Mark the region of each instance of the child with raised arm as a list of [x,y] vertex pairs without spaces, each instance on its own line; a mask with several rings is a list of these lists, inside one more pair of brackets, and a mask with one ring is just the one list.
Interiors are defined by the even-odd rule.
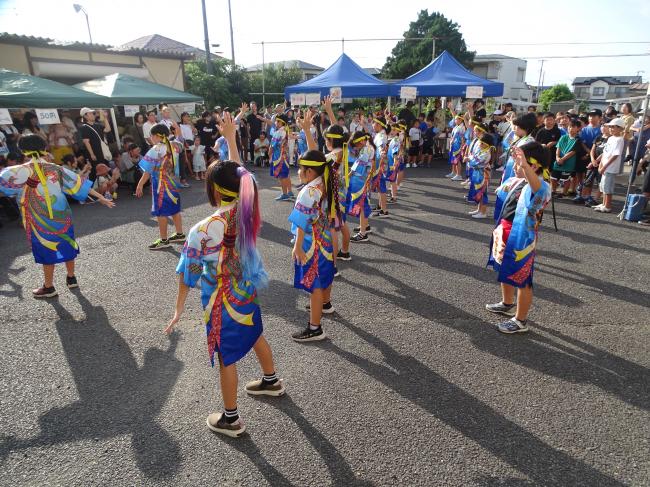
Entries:
[[235,127],[231,115],[226,112],[220,125],[221,132],[227,140],[230,160],[213,162],[207,169],[206,192],[211,205],[217,208],[215,212],[195,225],[190,231],[176,271],[180,275],[175,314],[164,332],[171,333],[183,313],[189,289],[201,282],[201,297],[207,336],[208,356],[213,366],[215,353],[219,361],[221,390],[225,411],[208,415],[206,422],[210,430],[232,437],[239,437],[246,430],[237,410],[237,391],[238,379],[236,363],[253,348],[261,365],[263,378],[246,383],[245,390],[250,395],[282,396],[286,389],[276,374],[271,349],[262,334],[262,318],[256,290],[267,285],[268,279],[256,247],[256,240],[261,222],[258,200],[258,191],[253,175],[242,166],[237,149]]

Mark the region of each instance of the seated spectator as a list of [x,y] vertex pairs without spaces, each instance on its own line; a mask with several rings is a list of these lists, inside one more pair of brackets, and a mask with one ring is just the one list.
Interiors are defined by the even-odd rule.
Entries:
[[190,148],[192,155],[192,164],[195,177],[196,180],[205,180],[206,162],[205,146],[201,144],[201,139],[198,135],[194,139],[194,144]]
[[48,136],[50,153],[53,155],[55,164],[62,164],[62,159],[65,155],[74,153],[73,148],[74,142],[72,133],[64,123],[50,125],[50,127]]
[[268,153],[270,143],[266,136],[267,135],[265,131],[262,131],[259,136],[254,142],[254,161],[255,165],[261,166],[265,166],[269,164]]
[[138,165],[141,158],[141,150],[140,146],[134,143],[132,143],[127,146],[125,151],[121,154],[119,162],[120,178],[121,180],[129,185],[132,191],[132,195],[135,195],[135,190],[142,175]]
[[93,189],[99,193],[104,195],[104,197],[110,200],[117,199],[117,194],[118,182],[120,178],[120,172],[117,168],[112,170],[105,164],[101,163],[96,166],[96,179],[93,185]]

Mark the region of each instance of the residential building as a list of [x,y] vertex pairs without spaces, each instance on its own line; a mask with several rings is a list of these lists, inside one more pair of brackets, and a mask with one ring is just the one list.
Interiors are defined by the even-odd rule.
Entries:
[[476,55],[474,58],[472,72],[477,75],[488,80],[500,82],[504,84],[504,88],[503,101],[507,101],[520,104],[532,104],[533,98],[533,91],[526,83],[526,75],[527,61],[522,59],[507,56],[499,54],[486,54],[484,55]]
[[[606,108],[609,104],[608,100],[625,98],[636,95],[640,91],[638,87],[642,82],[642,76],[594,76],[590,77],[576,77],[572,84],[577,103],[583,102],[593,109],[597,108],[602,109]],[[641,91],[640,96],[646,93]]]
[[[312,78],[323,72],[325,68],[320,67],[300,60],[285,60],[287,61],[270,62],[265,64],[266,67],[272,66],[275,68],[291,69],[296,68],[302,73],[302,81],[304,81]],[[245,68],[245,70],[250,73],[257,73],[262,71],[262,64],[258,64]]]
[[[121,45],[119,49],[145,49],[154,50],[160,52],[176,52],[185,53],[192,56],[196,59],[205,60],[206,56],[205,51],[201,49],[169,38],[158,34],[151,34],[153,35],[144,36]],[[223,57],[213,53],[210,54],[212,60],[223,59]]]
[[118,72],[151,81],[184,91],[184,61],[193,59],[194,55],[188,52],[170,51],[162,51],[150,48],[122,47],[115,47],[107,45],[78,42],[62,42],[47,38],[0,33],[0,67],[65,83],[70,85],[104,76]]

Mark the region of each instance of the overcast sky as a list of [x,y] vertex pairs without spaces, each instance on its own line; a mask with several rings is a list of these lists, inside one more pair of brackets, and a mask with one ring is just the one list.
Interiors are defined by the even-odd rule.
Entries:
[[[549,0],[542,2],[517,3],[510,1],[476,2],[472,0],[434,1],[406,0],[400,1],[328,0],[324,2],[305,0],[276,2],[267,0],[232,0],[233,25],[236,63],[247,66],[261,62],[261,47],[252,43],[262,41],[371,38],[400,38],[421,9],[436,9],[458,24],[469,48],[480,54],[503,54],[522,58],[577,55],[650,53],[650,35],[647,31],[650,24],[650,0],[622,0],[590,2],[575,2],[568,0]],[[116,45],[155,33],[198,47],[203,47],[203,32],[200,0],[78,0],[88,12],[94,42]],[[84,15],[73,10],[73,0],[0,0],[0,31],[53,38],[66,41],[88,41]],[[650,76],[650,56],[574,59],[547,59],[544,64],[544,84],[569,83],[577,76],[612,75],[634,75],[639,72],[647,80]],[[341,53],[341,43],[266,45],[266,62],[298,59],[323,67],[329,66]],[[210,43],[220,44],[225,56],[230,57],[231,46],[229,33],[227,0],[206,0]],[[345,42],[345,52],[364,67],[381,67],[396,41]],[[536,86],[539,76],[540,60],[531,58],[528,62],[527,81]],[[593,42],[614,42],[634,43],[567,45],[517,45],[526,43]]]

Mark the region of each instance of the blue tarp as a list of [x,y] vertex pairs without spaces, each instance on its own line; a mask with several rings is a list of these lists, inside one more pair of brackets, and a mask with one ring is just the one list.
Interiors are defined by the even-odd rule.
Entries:
[[346,54],[342,54],[330,67],[318,75],[299,84],[286,87],[284,91],[287,100],[291,93],[320,93],[322,97],[329,95],[331,87],[342,87],[342,98],[377,98],[389,96],[389,85],[367,73]]
[[400,90],[402,86],[417,87],[417,96],[432,96],[465,97],[467,86],[483,86],[483,97],[498,97],[503,95],[503,83],[486,80],[472,73],[466,69],[447,51],[443,51],[436,59],[416,73],[401,81],[391,85],[391,96],[400,96]]

